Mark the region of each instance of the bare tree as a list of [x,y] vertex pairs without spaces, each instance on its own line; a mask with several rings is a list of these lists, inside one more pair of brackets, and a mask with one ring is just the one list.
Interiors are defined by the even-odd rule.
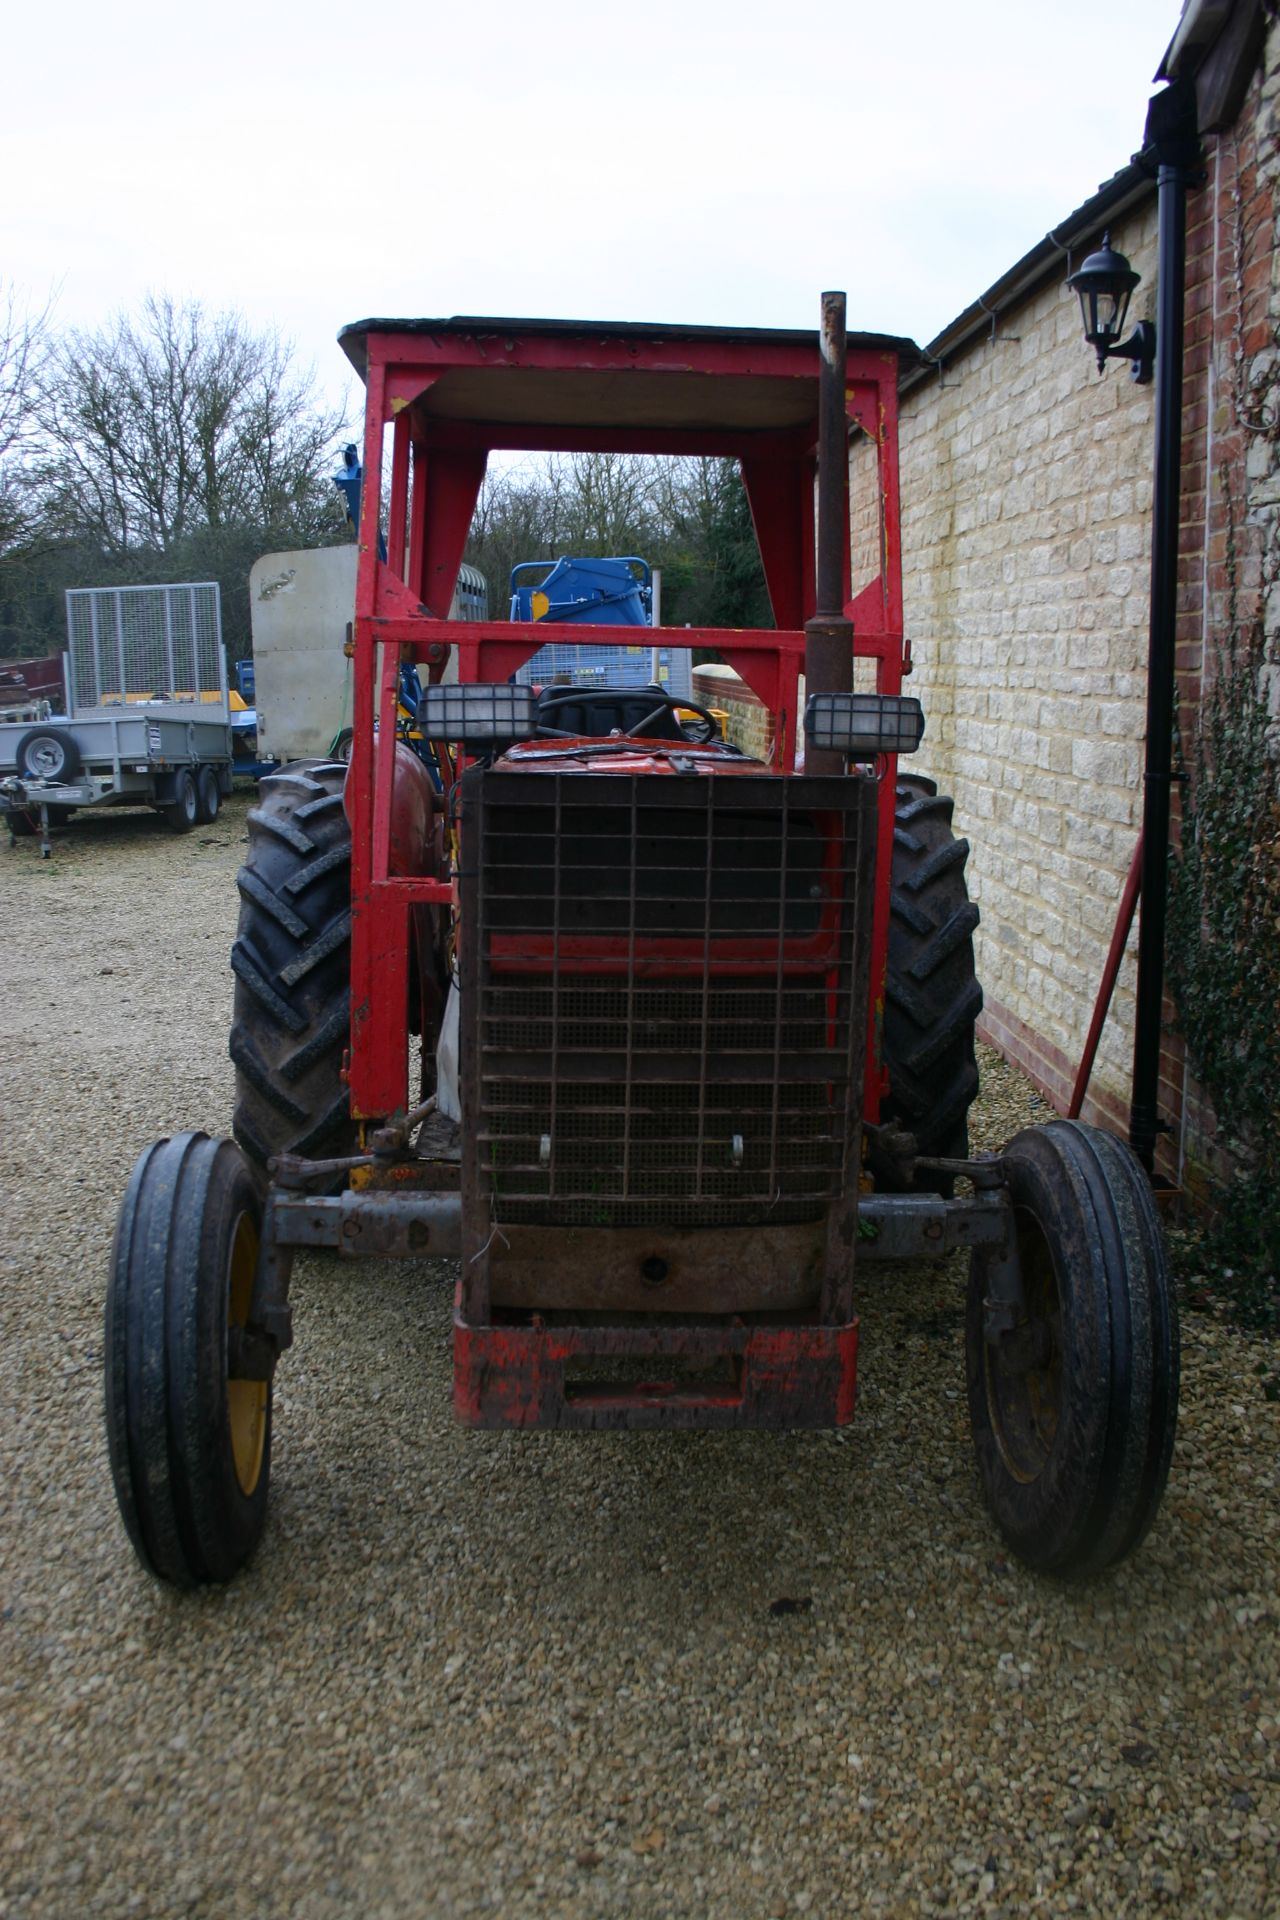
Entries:
[[5,551],[25,528],[25,464],[34,444],[38,394],[48,342],[49,307],[35,314],[21,302],[14,286],[0,284],[0,552]]
[[296,543],[316,538],[331,526],[333,491],[326,473],[343,420],[317,404],[312,376],[293,369],[289,346],[274,333],[254,334],[235,313],[210,316],[197,304],[183,306],[166,297],[149,297],[138,321],[122,315],[98,333],[72,331],[52,348],[39,412],[46,450],[39,471],[49,529],[93,541],[107,554],[139,549],[169,550],[199,531],[251,526],[286,531]]
[[748,504],[735,460],[708,458],[656,458],[614,453],[551,455],[488,474],[472,525],[467,557],[487,575],[494,606],[504,604],[511,567],[521,561],[554,559],[567,553],[596,556],[636,554],[663,568],[663,613],[669,624],[722,625],[770,625],[772,620]]

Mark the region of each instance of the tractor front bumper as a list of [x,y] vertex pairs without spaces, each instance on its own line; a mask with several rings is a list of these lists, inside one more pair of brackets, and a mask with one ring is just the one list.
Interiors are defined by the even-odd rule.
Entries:
[[454,1312],[454,1407],[459,1422],[476,1427],[543,1427],[585,1430],[648,1428],[823,1428],[845,1425],[852,1419],[856,1393],[857,1319],[843,1325],[742,1323],[545,1325],[536,1314],[524,1323],[472,1326]]

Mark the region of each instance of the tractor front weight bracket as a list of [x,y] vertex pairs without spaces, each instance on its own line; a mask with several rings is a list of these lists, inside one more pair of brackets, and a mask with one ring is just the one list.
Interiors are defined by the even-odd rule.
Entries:
[[[346,1257],[457,1259],[463,1248],[462,1196],[456,1192],[347,1189],[337,1194],[319,1195],[304,1191],[308,1177],[320,1178],[330,1171],[330,1162],[291,1161],[282,1171],[287,1184],[272,1183],[266,1202],[252,1313],[229,1353],[232,1378],[267,1379],[292,1338],[289,1286],[294,1255],[301,1249],[328,1249]],[[965,1174],[976,1186],[972,1195],[949,1199],[931,1194],[865,1194],[858,1200],[857,1258],[880,1262],[938,1260],[967,1249],[982,1266],[986,1337],[993,1345],[1012,1336],[1026,1318],[1013,1208],[996,1159],[947,1163],[947,1171]]]

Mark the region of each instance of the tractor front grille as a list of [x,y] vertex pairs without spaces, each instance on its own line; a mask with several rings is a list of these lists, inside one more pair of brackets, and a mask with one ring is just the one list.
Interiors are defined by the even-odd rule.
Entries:
[[464,1195],[490,1225],[653,1227],[777,1224],[817,1219],[844,1191],[861,1096],[875,787],[866,779],[473,772],[462,783]]

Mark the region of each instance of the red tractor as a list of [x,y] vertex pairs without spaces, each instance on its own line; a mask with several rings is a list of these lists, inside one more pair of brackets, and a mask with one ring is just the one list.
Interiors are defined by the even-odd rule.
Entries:
[[[297,1249],[328,1247],[346,1256],[456,1256],[454,1407],[470,1425],[576,1428],[842,1425],[855,1409],[858,1265],[969,1251],[966,1372],[980,1477],[998,1526],[1030,1566],[1070,1575],[1104,1568],[1135,1548],[1154,1516],[1168,1472],[1177,1409],[1177,1326],[1156,1211],[1138,1161],[1111,1135],[1059,1120],[1019,1135],[999,1154],[968,1157],[966,1113],[975,1092],[973,926],[949,801],[897,765],[923,732],[919,704],[905,697],[896,404],[905,340],[844,333],[843,296],[825,296],[820,333],[469,319],[360,322],[341,337],[367,388],[352,764],[302,763],[265,778],[242,873],[232,1051],[238,1083],[233,1142],[179,1133],[140,1156],[120,1212],[106,1315],[107,1420],[114,1485],[132,1544],[152,1573],[181,1585],[229,1578],[253,1550],[266,1515],[273,1371],[291,1339],[290,1270]],[[772,712],[772,758],[756,761],[722,739],[715,715],[653,688],[526,687],[513,678],[538,646],[616,642],[616,629],[447,620],[488,453],[499,448],[732,456],[740,462],[777,625],[770,630],[667,630],[663,642],[715,651]],[[401,663],[420,670],[422,756],[396,737]],[[389,499],[385,560],[379,557],[379,500]]]

